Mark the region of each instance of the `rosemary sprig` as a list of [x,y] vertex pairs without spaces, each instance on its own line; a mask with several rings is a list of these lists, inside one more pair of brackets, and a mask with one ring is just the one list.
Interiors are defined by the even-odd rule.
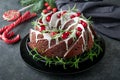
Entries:
[[66,69],[66,65],[65,67],[66,64],[63,58],[56,57],[57,61],[56,60],[55,65],[60,64],[62,64],[64,69]]
[[34,21],[30,23],[35,27],[40,24],[36,21]]
[[75,4],[71,10],[71,11],[76,12],[79,10],[75,8],[78,6]]

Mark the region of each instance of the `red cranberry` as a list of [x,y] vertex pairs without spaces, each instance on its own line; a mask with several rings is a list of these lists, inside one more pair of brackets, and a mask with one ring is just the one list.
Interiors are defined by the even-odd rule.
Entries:
[[71,19],[77,17],[75,15],[71,15],[70,17]]
[[49,10],[45,9],[42,11],[44,14],[48,13],[48,11]]
[[52,9],[50,5],[49,7],[48,5],[47,10],[51,10]]
[[80,31],[76,31],[76,37],[78,37],[82,34],[81,33]]
[[54,8],[52,9],[53,13],[57,12],[57,8]]
[[79,23],[82,24],[84,28],[87,28],[87,23],[85,21],[81,20],[80,21]]
[[52,37],[58,33],[56,32],[51,32],[50,34]]
[[51,15],[49,15],[46,17],[46,21],[49,22],[50,22],[51,18]]
[[61,13],[60,12],[57,16],[57,18],[60,18],[61,17]]
[[39,21],[39,23],[43,23],[41,18]]
[[57,18],[59,18],[67,12],[68,11],[63,11],[57,15]]
[[40,32],[46,29],[44,25],[41,25],[39,30]]
[[47,2],[43,5],[46,7],[50,6],[49,5]]
[[63,11],[62,10],[61,15],[65,15],[63,14],[67,13],[67,11]]
[[82,14],[79,12],[77,12],[76,15],[78,17]]
[[77,27],[78,32],[79,31],[81,31],[83,30],[79,27]]
[[65,39],[68,38],[68,37],[70,33],[71,32],[64,32],[61,37],[63,38],[61,39]]

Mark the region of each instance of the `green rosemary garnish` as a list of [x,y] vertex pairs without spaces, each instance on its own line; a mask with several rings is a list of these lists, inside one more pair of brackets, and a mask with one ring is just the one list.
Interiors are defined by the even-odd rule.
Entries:
[[30,23],[35,27],[40,24],[36,21],[34,21]]
[[75,7],[77,7],[76,3],[71,10],[71,11],[76,12],[80,11]]
[[94,57],[98,57],[99,54],[103,51],[98,40],[95,40],[94,45],[92,49],[86,52],[80,56],[76,56],[72,58],[66,59],[57,57],[53,58],[49,58],[45,56],[42,56],[38,53],[36,48],[35,47],[32,51],[31,49],[31,52],[28,54],[33,57],[34,60],[39,61],[44,61],[46,66],[52,67],[51,66],[51,64],[58,65],[62,65],[64,69],[67,69],[66,65],[68,65],[69,63],[70,67],[72,67],[78,69],[79,67],[79,63],[88,59],[91,59],[89,60],[94,61]]

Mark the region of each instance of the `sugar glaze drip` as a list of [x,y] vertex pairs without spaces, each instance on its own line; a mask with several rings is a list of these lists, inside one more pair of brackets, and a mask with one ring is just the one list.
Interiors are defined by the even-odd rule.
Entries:
[[[58,25],[57,27],[58,21],[59,19],[61,21],[61,25],[59,26],[60,28],[58,29],[63,29],[65,25],[70,19],[70,15],[75,14],[74,12],[70,13],[69,12],[62,16],[61,17],[60,19],[57,18],[57,14],[58,14],[62,11],[58,11],[60,12],[57,12],[51,16],[51,19],[49,24],[45,19],[46,15],[47,16],[52,13],[46,14],[45,17],[44,16],[42,20],[44,22],[42,23],[48,26],[45,26],[50,28],[46,28],[51,30],[51,28],[55,29],[53,28],[57,29]],[[76,31],[77,26],[78,27],[80,27],[82,29],[81,34],[79,37],[82,38],[83,41],[82,48],[83,53],[85,51],[87,47],[85,46],[87,46],[87,42],[85,40],[85,35],[84,37],[85,31],[85,27],[84,29],[83,25],[80,24],[79,21],[82,20],[86,22],[88,22],[82,18],[78,17],[74,17],[76,18],[71,19],[74,20],[74,21],[75,22],[70,25],[66,27],[68,28],[64,31],[69,31],[70,28],[74,26],[73,32],[71,34],[73,33],[74,35]],[[50,46],[52,38],[49,33],[42,33],[36,30],[33,31],[32,29],[31,31],[36,33],[36,44],[38,40],[47,39],[48,41],[48,48],[52,47]],[[72,36],[68,36],[68,38],[63,40],[65,42],[66,46],[66,50],[69,50],[68,43],[68,42],[71,38],[75,38]],[[87,23],[88,24],[87,28],[92,37],[92,40],[94,40],[94,37],[91,30],[89,26],[91,26]],[[38,39],[38,35],[41,34],[43,35],[43,38]],[[54,39],[56,40],[56,44],[58,44],[60,42],[59,39],[59,38]],[[31,34],[30,37],[32,37]]]

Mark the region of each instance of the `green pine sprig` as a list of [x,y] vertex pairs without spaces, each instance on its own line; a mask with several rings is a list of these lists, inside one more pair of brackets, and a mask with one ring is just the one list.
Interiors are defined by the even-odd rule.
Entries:
[[55,0],[45,0],[46,3],[47,1],[52,8],[56,7],[55,2]]
[[33,5],[30,10],[33,12],[35,12],[39,13],[40,12],[45,8],[44,5],[45,2],[49,3],[49,4],[52,8],[56,7],[55,0],[20,0],[20,4],[23,6],[27,6],[33,4]]

